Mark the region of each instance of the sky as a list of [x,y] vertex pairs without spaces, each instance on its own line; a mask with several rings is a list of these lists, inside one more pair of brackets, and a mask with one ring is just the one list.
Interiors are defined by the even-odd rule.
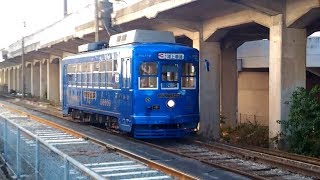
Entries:
[[[0,49],[8,47],[11,44],[22,38],[23,35],[28,35],[49,25],[63,18],[63,4],[64,0],[1,0],[0,5]],[[69,13],[80,9],[90,3],[94,3],[94,0],[68,0],[68,11]],[[118,6],[125,6],[141,0],[122,0],[123,2],[118,3]],[[26,28],[23,28],[23,24],[24,20],[26,23]],[[316,34],[320,37],[320,32]],[[110,0],[113,1],[122,1],[120,0]]]
[[[63,18],[64,9],[63,6],[64,0],[1,0],[0,5],[0,20],[1,24],[0,27],[0,49],[8,47],[11,44],[22,38],[23,35],[28,35],[49,25]],[[68,12],[70,13],[76,11],[89,4],[94,2],[94,0],[68,0]],[[117,6],[123,6],[131,4],[139,0],[123,0],[124,2],[119,2]],[[23,24],[24,20],[26,23],[26,28],[24,28]]]
[[[6,47],[19,39],[24,35],[28,35],[53,23],[63,18],[63,0],[1,0],[0,5],[0,20],[1,24],[0,35],[0,49]],[[74,11],[84,6],[89,3],[93,2],[93,0],[68,0],[68,11]],[[26,28],[24,28],[23,24],[24,20],[26,23]]]

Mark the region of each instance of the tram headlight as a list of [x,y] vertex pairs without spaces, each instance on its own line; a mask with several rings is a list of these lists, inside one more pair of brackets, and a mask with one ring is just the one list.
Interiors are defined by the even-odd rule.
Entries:
[[169,100],[167,101],[167,105],[169,108],[173,108],[175,105],[175,101],[173,100]]

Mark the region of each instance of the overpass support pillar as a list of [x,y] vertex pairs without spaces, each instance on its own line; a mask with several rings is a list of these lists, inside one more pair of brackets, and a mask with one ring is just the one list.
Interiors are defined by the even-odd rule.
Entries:
[[12,76],[11,71],[12,73],[12,68],[11,67],[7,69],[7,76],[8,74],[7,78],[8,90],[9,93],[12,88],[12,86],[11,79],[12,81]]
[[15,90],[16,90],[16,85],[17,81],[16,74],[16,67],[13,67],[12,70],[12,89]]
[[[3,71],[4,75],[3,73],[3,83],[7,85],[8,80],[7,82],[8,75],[7,72],[8,71],[6,67]],[[6,91],[5,89],[4,91]]]
[[40,98],[47,99],[47,61],[49,60],[45,60],[45,59],[41,61],[40,62],[39,68],[40,74],[40,90],[39,95],[40,93]]
[[207,64],[203,61],[199,61],[200,85],[200,128],[199,130],[201,135],[207,138],[220,139],[220,77],[220,65],[221,55],[220,44],[215,42],[202,42],[202,35],[196,34],[193,40],[193,47],[198,49],[200,52],[200,59],[202,60],[206,59],[209,63],[209,69],[207,69]]
[[40,67],[38,61],[37,63],[33,63],[31,66],[31,94],[34,96],[39,97],[40,95]]
[[[269,138],[273,138],[283,131],[283,126],[276,121],[281,120],[288,120],[289,107],[286,103],[290,98],[290,97],[297,87],[306,87],[306,29],[300,29],[286,28],[282,15],[273,16],[273,23],[270,29],[269,75]],[[283,145],[282,140],[279,145]]]
[[25,72],[25,76],[24,74],[25,78],[25,93],[31,93],[31,82],[32,84],[31,79],[31,69],[32,65],[33,64],[29,63],[26,65]]
[[237,86],[238,82],[237,61],[237,52],[236,48],[223,48],[221,54],[222,54],[221,65],[221,115],[225,118],[224,121],[225,121],[227,126],[235,127],[237,123],[237,100],[238,90]]
[[3,81],[3,69],[0,69],[0,84],[3,85],[4,84]]
[[20,67],[19,72],[20,81],[19,79],[20,86],[20,91],[22,92],[23,85],[22,78],[23,74],[22,73],[22,65],[18,66]]
[[16,90],[19,91],[20,91],[20,79],[21,81],[20,72],[20,67],[18,66],[16,66]]
[[59,62],[61,58],[56,56],[50,56],[50,60],[47,63],[47,96],[48,100],[56,102],[59,102],[60,98],[59,77]]

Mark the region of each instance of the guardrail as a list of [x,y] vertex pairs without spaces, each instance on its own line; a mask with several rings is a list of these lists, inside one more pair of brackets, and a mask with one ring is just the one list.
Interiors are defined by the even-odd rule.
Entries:
[[[44,141],[26,129],[0,115],[0,151],[8,167],[12,170],[16,177],[13,178],[20,179],[26,177],[37,180],[40,179],[62,179],[66,180],[73,179],[104,179],[104,178],[74,159],[53,146]],[[21,118],[20,116],[15,118]]]

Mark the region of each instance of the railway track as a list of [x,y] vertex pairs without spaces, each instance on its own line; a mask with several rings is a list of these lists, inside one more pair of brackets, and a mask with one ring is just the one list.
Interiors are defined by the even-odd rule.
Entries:
[[[258,148],[249,148],[237,147],[232,145],[217,143],[212,143],[208,144],[195,140],[168,142],[161,143],[140,141],[135,139],[130,139],[132,140],[149,145],[162,150],[193,159],[212,166],[220,168],[256,179],[320,179],[320,160],[316,158],[307,157],[279,151],[269,150]],[[63,119],[63,117],[55,115],[52,113],[50,114]]]
[[250,177],[256,179],[320,179],[320,159],[272,150],[268,150],[260,148],[254,148],[250,149],[226,144],[213,142],[209,144],[194,140],[188,140],[169,142],[142,142],[163,150],[186,157],[194,159],[213,166]]
[[[196,179],[196,178],[179,171],[147,159],[111,145],[92,138],[73,130],[21,111],[2,105],[0,108],[0,115],[2,118],[8,119],[11,123],[29,131],[44,142],[59,149],[83,164],[87,168],[99,175],[103,178],[112,179],[176,179]],[[32,156],[28,149],[33,149],[36,142],[27,135],[25,136],[21,136],[21,146],[23,146],[26,156],[21,159],[26,159]],[[18,132],[14,127],[8,126],[8,141],[13,143],[17,140],[12,141],[12,137],[16,137]],[[44,177],[59,178],[59,172],[53,173],[45,172],[41,175]],[[50,166],[59,168],[58,163],[53,163],[47,163],[39,166]],[[74,169],[72,173],[74,178],[83,178],[80,174],[75,174]],[[1,127],[7,127],[2,119],[0,122]],[[25,166],[32,170],[34,167]],[[24,164],[32,164],[25,161]],[[12,150],[10,150],[8,156],[9,157]],[[51,156],[49,152],[46,157]]]

